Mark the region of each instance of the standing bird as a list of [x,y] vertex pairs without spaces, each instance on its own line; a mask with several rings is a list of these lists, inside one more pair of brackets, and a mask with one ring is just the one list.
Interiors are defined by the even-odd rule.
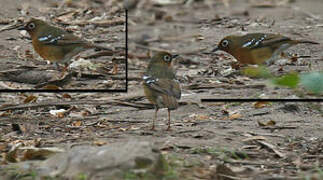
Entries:
[[96,45],[81,39],[78,37],[57,27],[52,26],[41,20],[32,18],[22,26],[19,27],[18,30],[26,30],[29,34],[32,40],[32,44],[34,49],[43,59],[48,60],[55,63],[61,63],[65,64],[69,62],[72,57],[85,50],[89,49],[94,48],[111,51],[110,49]]
[[172,55],[166,52],[160,52],[153,56],[150,62],[146,71],[143,76],[143,82],[144,92],[149,101],[155,106],[155,115],[153,121],[152,130],[156,129],[155,128],[155,121],[157,118],[157,113],[160,108],[168,108],[168,126],[167,130],[170,130],[170,111],[178,108],[178,104],[177,100],[179,100],[181,96],[181,90],[179,82],[175,78],[175,73],[172,67],[172,60],[179,55]]
[[241,36],[234,35],[228,36],[222,39],[215,49],[211,51],[214,52],[220,50],[224,51],[230,54],[237,59],[240,63],[245,64],[262,64],[266,61],[266,64],[271,64],[280,53],[292,46],[298,44],[304,43],[313,44],[320,44],[312,41],[302,40],[291,40],[290,38],[277,34],[252,33]]

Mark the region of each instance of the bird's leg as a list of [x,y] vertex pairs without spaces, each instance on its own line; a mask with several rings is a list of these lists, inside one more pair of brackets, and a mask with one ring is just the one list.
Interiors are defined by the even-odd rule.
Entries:
[[170,109],[168,109],[168,126],[167,131],[171,130],[170,121]]
[[68,65],[69,67],[68,63],[64,63],[64,68],[63,69],[66,73],[68,70]]
[[59,78],[63,78],[65,74],[66,70],[66,68],[64,67],[61,68],[58,62],[54,62],[54,65],[57,71],[61,71],[61,73],[59,77]]
[[[63,78],[66,72],[68,72],[68,65],[69,64],[65,63],[62,69],[60,70],[62,70],[61,74],[61,78]],[[58,64],[58,63],[57,62],[57,64]]]
[[118,73],[118,67],[117,63],[113,63],[113,69],[112,74],[114,74],[114,75]]
[[157,114],[159,109],[158,107],[155,107],[155,113],[152,126],[151,130],[155,130],[155,122],[157,118]]

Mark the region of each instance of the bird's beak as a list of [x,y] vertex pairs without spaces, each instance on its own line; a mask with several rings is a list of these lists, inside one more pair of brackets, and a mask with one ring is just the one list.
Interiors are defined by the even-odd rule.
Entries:
[[219,47],[217,45],[211,52],[213,53],[219,50]]
[[176,54],[174,55],[172,55],[172,59],[175,59],[180,56]]
[[17,29],[18,30],[26,30],[26,29],[25,25],[20,25],[22,26],[18,26]]

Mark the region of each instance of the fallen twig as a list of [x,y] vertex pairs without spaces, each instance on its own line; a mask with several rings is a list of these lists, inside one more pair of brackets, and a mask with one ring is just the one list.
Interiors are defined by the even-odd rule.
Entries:
[[147,123],[150,121],[146,121],[134,120],[106,120],[107,122],[114,123]]
[[268,129],[272,130],[281,129],[295,129],[299,127],[297,126],[265,126],[261,128],[264,129]]
[[257,142],[273,151],[273,152],[281,158],[284,158],[285,156],[285,154],[280,152],[281,151],[278,151],[277,147],[269,143],[262,140],[256,140]]
[[253,135],[254,136],[263,136],[278,137],[284,138],[287,137],[276,133],[275,134],[271,133],[260,133],[250,132],[249,134]]

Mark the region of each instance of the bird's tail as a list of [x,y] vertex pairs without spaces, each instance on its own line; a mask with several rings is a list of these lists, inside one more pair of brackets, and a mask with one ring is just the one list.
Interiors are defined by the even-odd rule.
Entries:
[[96,49],[101,50],[114,51],[110,48],[106,48],[108,47],[101,46],[94,44],[90,44],[89,43],[88,48],[92,48]]
[[301,44],[320,44],[320,43],[312,41],[304,40],[297,40],[296,43]]
[[114,55],[125,55],[125,54],[124,50],[114,50],[110,48],[105,47],[94,44],[89,44],[88,43],[87,48],[92,48],[96,50],[100,50],[104,51],[105,54],[108,55],[106,54],[111,54],[111,56]]

